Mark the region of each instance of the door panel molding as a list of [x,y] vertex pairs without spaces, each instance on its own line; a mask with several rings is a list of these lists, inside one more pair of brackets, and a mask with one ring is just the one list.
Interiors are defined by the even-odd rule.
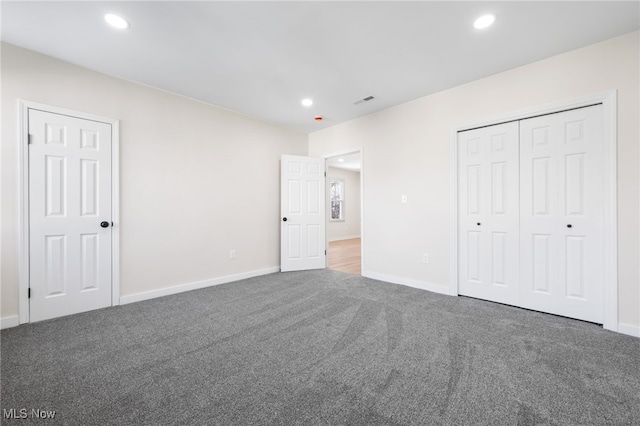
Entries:
[[[521,146],[520,171],[521,220],[520,224],[521,254],[521,306],[533,309],[598,323],[603,323],[603,270],[602,233],[603,214],[602,131],[602,104],[520,121],[520,142]],[[534,241],[539,234],[549,234],[550,248],[545,257],[548,262],[540,262],[542,254],[532,251]],[[552,161],[545,175],[537,175],[532,163],[541,156],[548,156]],[[535,129],[548,128],[551,143],[543,145],[535,144]],[[546,274],[550,276],[548,291],[536,291],[535,277]],[[536,198],[545,198],[549,207],[547,214],[541,216],[531,202]],[[536,196],[532,190],[536,185],[536,180],[546,181],[545,197]],[[575,131],[577,119],[584,124],[584,130]]]
[[280,268],[281,272],[317,269],[326,268],[325,205],[325,160],[321,158],[286,155],[281,155],[281,245]]
[[519,213],[518,192],[518,165],[519,145],[515,143],[518,139],[519,128],[518,123],[510,122],[503,124],[481,128],[460,134],[457,147],[460,153],[458,163],[460,187],[458,194],[459,209],[458,213],[459,231],[462,235],[459,241],[458,259],[460,266],[458,273],[460,294],[480,298],[484,295],[493,301],[513,305],[517,304],[519,293],[518,285],[519,281],[517,265],[519,261],[518,217]]
[[[109,124],[111,128],[112,145],[111,158],[112,173],[111,178],[111,216],[113,224],[111,235],[111,267],[112,271],[111,294],[112,306],[120,304],[119,257],[119,127],[119,120],[25,100],[18,100],[18,115],[19,123],[18,127],[19,161],[19,215],[18,282],[19,293],[18,302],[19,324],[30,322],[29,302],[28,293],[30,280],[29,273],[30,266],[29,225],[29,155],[28,151],[29,139],[29,110],[35,110],[62,115]],[[93,142],[90,134],[83,135],[83,142],[88,148]],[[55,129],[51,129],[53,135]]]
[[[450,135],[451,192],[450,203],[451,218],[450,225],[450,276],[449,295],[459,295],[458,269],[459,265],[458,258],[459,249],[458,244],[459,237],[458,204],[458,134],[463,131],[515,121],[601,104],[603,120],[603,150],[602,165],[604,176],[604,226],[603,230],[604,260],[603,274],[604,278],[603,295],[603,328],[615,331],[619,330],[618,317],[617,218],[617,92],[613,90],[574,99],[513,112],[487,120],[469,123],[453,128]],[[543,143],[543,136],[541,132],[539,142]]]

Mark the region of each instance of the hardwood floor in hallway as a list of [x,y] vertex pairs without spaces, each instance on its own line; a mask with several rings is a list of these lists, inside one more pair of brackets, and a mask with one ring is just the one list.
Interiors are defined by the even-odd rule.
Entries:
[[357,275],[361,275],[361,238],[353,238],[355,239],[342,240],[329,242],[328,255],[328,268],[334,270]]

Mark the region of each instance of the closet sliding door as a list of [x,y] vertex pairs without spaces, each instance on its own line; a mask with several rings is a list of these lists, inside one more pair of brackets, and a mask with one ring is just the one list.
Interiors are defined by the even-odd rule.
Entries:
[[604,197],[602,105],[588,107],[524,120],[520,121],[520,190],[521,208],[520,227],[520,254],[521,306],[532,309],[598,323],[603,321],[603,254]]
[[458,132],[458,294],[598,323],[603,323],[604,235],[604,189],[602,104],[466,131]]
[[513,122],[461,132],[458,137],[459,180],[458,203],[459,213],[458,228],[459,242],[459,294],[485,299],[507,304],[517,304],[519,295],[518,277],[519,251],[518,226],[519,209],[518,200],[518,167],[518,122]]

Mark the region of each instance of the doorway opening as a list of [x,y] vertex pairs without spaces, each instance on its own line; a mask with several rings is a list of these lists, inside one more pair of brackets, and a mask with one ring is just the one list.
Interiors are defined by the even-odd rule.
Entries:
[[363,269],[362,220],[363,216],[362,201],[362,150],[357,150],[327,157],[326,164],[327,212],[326,216],[327,268],[355,275],[362,275]]

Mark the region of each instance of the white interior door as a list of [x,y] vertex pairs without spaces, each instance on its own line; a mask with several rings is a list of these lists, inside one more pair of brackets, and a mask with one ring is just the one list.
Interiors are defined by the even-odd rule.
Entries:
[[289,271],[319,269],[326,267],[325,218],[325,159],[317,158],[283,155],[281,159],[281,271]]
[[598,105],[529,119],[521,120],[521,278],[522,282],[521,293],[522,306],[533,309],[598,323],[603,323],[603,275],[604,177],[602,164],[603,144],[602,105]]
[[111,226],[111,151],[112,137],[110,124],[31,109],[28,114],[29,143],[29,245],[30,321],[37,321],[110,306],[112,301]]
[[458,187],[459,229],[459,294],[486,299],[508,304],[518,304],[518,165],[518,122],[511,122],[462,132],[458,134],[459,183]]
[[604,154],[602,105],[596,105],[458,133],[458,232],[459,294],[470,296],[598,323],[604,320],[604,172],[602,160]]

